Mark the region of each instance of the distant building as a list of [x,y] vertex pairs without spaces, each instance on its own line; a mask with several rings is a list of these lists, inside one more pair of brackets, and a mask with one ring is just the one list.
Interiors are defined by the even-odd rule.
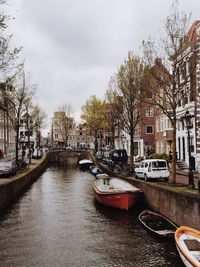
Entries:
[[52,131],[51,137],[52,135],[52,139],[51,141],[53,146],[57,146],[62,147],[66,145],[65,142],[65,140],[63,134],[63,130],[65,126],[65,119],[66,117],[65,112],[59,111],[55,112],[54,113],[54,117],[52,119],[52,126],[51,133]]
[[[85,123],[79,122],[81,123],[75,122],[74,122],[73,118],[70,118],[70,119],[66,117],[64,112],[54,112],[54,116],[52,119],[51,140],[51,145],[61,147],[70,147],[76,149],[89,149],[93,148],[93,137],[89,134],[88,129]],[[67,123],[67,128],[66,126]]]
[[[29,140],[30,142],[30,147],[37,147],[39,144],[40,143],[38,139],[39,137],[39,135],[36,129],[27,129],[27,116],[25,113],[24,115],[20,120],[19,137],[19,144],[22,146],[20,147],[26,146],[28,147]],[[30,123],[32,123],[31,120]],[[30,125],[29,127],[31,128]]]
[[77,149],[93,149],[94,147],[94,140],[93,136],[91,136],[89,132],[86,124],[81,122],[75,122],[71,133],[69,136],[68,142],[68,146]]

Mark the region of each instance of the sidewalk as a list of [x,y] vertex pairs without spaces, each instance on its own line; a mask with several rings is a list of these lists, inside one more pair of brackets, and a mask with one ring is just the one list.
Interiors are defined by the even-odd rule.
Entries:
[[[176,169],[176,182],[180,184],[188,185],[189,181],[188,174],[188,170],[183,170],[185,171],[178,169]],[[198,189],[198,182],[200,179],[200,174],[196,172],[193,174],[194,180],[195,188]]]
[[12,176],[6,177],[0,177],[0,186],[11,182],[17,180],[23,176],[27,173],[32,172],[30,171],[34,169],[42,162],[46,155],[45,155],[40,159],[33,159],[31,160],[31,164],[29,164],[28,163],[27,168],[22,169],[18,171],[17,170],[17,174]]

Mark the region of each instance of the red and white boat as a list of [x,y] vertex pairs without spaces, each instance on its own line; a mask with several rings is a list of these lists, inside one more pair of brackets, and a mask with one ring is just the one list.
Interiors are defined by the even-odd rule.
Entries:
[[104,205],[116,208],[128,210],[135,204],[138,202],[142,195],[142,191],[138,188],[134,186],[126,181],[118,178],[108,177],[104,177],[106,178],[100,178],[96,180],[93,184],[93,187],[97,201]]

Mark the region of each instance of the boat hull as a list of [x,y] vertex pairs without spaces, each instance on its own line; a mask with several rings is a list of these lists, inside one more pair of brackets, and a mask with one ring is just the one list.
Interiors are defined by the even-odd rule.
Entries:
[[200,267],[200,231],[196,230],[197,229],[187,227],[185,226],[181,226],[176,230],[175,235],[175,240],[177,249],[181,258],[183,262],[186,267]]
[[138,216],[139,220],[145,228],[153,234],[159,237],[170,238],[174,238],[175,231],[177,230],[177,226],[165,217],[160,214],[154,212],[149,210],[145,210]]
[[193,267],[195,266],[189,263],[189,262],[183,255],[178,247],[179,246],[176,246],[179,253],[180,257],[182,261],[186,267]]
[[136,192],[137,193],[133,193],[129,192],[128,193],[124,193],[108,194],[100,194],[96,193],[96,200],[100,203],[106,206],[108,206],[121,209],[128,210],[138,202],[141,194]]

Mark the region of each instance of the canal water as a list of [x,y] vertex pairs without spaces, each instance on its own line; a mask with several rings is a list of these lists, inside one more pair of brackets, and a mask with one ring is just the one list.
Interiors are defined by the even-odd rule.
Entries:
[[174,241],[164,241],[157,238],[148,233],[138,221],[138,215],[145,207],[141,206],[135,207],[128,212],[101,206],[95,201],[92,186],[94,178],[90,173],[83,172],[78,169],[72,169],[56,166],[50,166],[18,201],[0,217],[0,266],[6,267],[41,266],[49,267],[54,266],[62,267],[66,266],[75,267],[120,267],[133,266],[137,267],[152,266],[172,266],[181,267],[183,266],[175,247]]

